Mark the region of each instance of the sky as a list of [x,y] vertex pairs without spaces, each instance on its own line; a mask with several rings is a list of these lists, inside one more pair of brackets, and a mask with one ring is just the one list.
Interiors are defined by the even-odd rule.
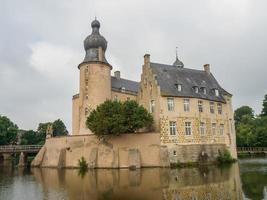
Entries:
[[82,61],[85,54],[82,41],[91,33],[91,22],[96,16],[101,24],[100,32],[108,42],[106,58],[113,67],[113,71],[120,70],[123,78],[139,81],[144,54],[149,53],[152,61],[171,65],[175,60],[175,50],[177,46],[179,58],[186,66],[184,67],[203,70],[203,64],[210,63],[211,71],[224,89],[233,94],[233,104],[235,109],[245,104],[251,106],[257,115],[261,110],[263,97],[267,92],[267,0],[163,0],[68,0],[0,0],[0,115],[6,115],[22,129],[36,129],[40,122],[54,121],[59,118],[65,122],[69,131],[71,130],[72,95],[78,93],[79,71],[77,67]]

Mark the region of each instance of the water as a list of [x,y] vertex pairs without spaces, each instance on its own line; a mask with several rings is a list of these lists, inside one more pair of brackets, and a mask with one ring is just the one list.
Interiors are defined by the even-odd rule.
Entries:
[[80,174],[78,170],[36,169],[17,169],[10,166],[0,167],[0,199],[7,200],[19,199],[20,200],[40,200],[38,199],[51,200],[65,199],[72,200],[81,200],[85,199],[96,200],[174,200],[188,199],[193,200],[206,200],[227,199],[231,200],[238,199],[251,199],[256,200],[267,199],[267,159],[256,158],[254,159],[243,159],[236,163],[230,166],[221,167],[213,166],[198,168],[168,169],[152,168],[130,171],[126,169],[120,170],[109,170],[105,169],[88,171],[86,174]]

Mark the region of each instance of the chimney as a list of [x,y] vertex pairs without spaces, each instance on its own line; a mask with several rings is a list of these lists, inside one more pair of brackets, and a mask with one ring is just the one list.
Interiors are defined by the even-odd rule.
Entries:
[[120,79],[120,71],[115,71],[114,74],[114,76],[118,79]]
[[210,64],[205,64],[204,67],[204,71],[209,74],[210,74]]
[[144,57],[144,62],[145,64],[150,63],[150,54],[145,54]]

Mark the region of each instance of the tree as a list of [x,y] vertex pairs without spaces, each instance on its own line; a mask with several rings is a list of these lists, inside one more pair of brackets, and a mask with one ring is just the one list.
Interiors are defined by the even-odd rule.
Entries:
[[263,105],[262,103],[263,106],[261,114],[261,116],[267,116],[267,94],[266,94],[263,101]]
[[236,125],[236,136],[237,146],[246,147],[254,146],[255,141],[256,139],[254,131],[254,118],[253,118],[249,115],[243,115],[240,122]]
[[148,127],[152,125],[153,119],[150,113],[148,113],[146,109],[142,106],[139,106],[137,102],[135,101],[125,101],[122,105],[124,118],[125,120],[125,124],[127,124],[126,130],[125,131],[129,133],[132,133],[139,129],[144,127]]
[[6,145],[15,144],[17,139],[18,127],[17,125],[12,122],[9,118],[0,115],[0,145]]
[[255,120],[254,129],[256,139],[255,144],[254,146],[265,147],[267,146],[267,116],[261,116],[263,117],[259,117]]
[[234,114],[234,118],[236,125],[240,123],[241,122],[242,116],[246,115],[252,118],[254,117],[254,112],[252,108],[248,106],[241,106],[241,107],[235,110]]
[[38,133],[43,136],[44,140],[46,136],[46,132],[49,125],[52,125],[53,129],[53,136],[59,136],[68,135],[68,132],[64,123],[61,119],[58,119],[53,122],[40,123],[37,130]]
[[39,132],[36,132],[32,130],[27,130],[29,131],[24,132],[21,137],[21,143],[19,144],[24,145],[29,145],[42,144],[43,139],[42,139],[38,133]]
[[65,125],[62,120],[58,119],[54,121],[52,125],[53,125],[53,136],[61,136],[68,135],[68,132]]
[[153,122],[152,116],[146,111],[144,107],[139,105],[134,101],[127,101],[123,103],[118,101],[107,100],[103,104],[99,105],[96,109],[91,112],[87,119],[86,124],[89,129],[93,132],[100,137],[104,135],[118,135],[124,133],[132,133],[142,128],[151,126]]

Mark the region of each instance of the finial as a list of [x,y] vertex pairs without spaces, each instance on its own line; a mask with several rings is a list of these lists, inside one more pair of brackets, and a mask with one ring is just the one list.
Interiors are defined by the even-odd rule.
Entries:
[[178,47],[176,47],[176,59],[178,59]]
[[95,20],[97,20],[97,17],[95,15]]

